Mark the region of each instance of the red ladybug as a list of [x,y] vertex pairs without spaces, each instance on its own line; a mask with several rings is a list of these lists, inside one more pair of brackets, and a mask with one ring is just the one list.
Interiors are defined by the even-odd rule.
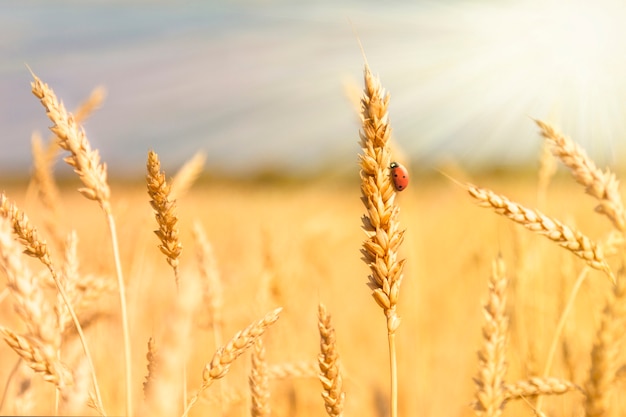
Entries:
[[393,182],[395,187],[397,191],[402,191],[408,186],[409,180],[408,172],[406,168],[402,165],[396,162],[392,162],[390,166],[392,177]]

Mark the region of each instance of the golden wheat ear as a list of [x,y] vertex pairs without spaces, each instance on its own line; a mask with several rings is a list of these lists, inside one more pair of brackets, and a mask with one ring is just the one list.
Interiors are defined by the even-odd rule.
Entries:
[[335,330],[332,324],[331,317],[326,308],[323,304],[319,304],[318,310],[318,325],[320,336],[320,354],[318,357],[319,367],[321,372],[319,375],[323,390],[322,395],[324,401],[327,414],[331,417],[339,417],[343,416],[345,396],[342,386],[342,376],[339,367],[339,357],[336,345],[336,341]]

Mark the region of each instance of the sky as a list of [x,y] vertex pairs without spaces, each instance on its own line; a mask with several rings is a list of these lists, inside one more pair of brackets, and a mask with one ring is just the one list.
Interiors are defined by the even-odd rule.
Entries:
[[549,121],[582,145],[599,164],[617,165],[624,153],[626,82],[626,6],[613,0],[580,1],[506,1],[473,0],[372,2],[339,0],[312,2],[282,1],[27,1],[5,0],[0,3],[0,173],[28,173],[31,168],[30,139],[35,130],[48,139],[50,123],[37,99],[30,92],[31,77],[26,64],[45,82],[49,84],[68,109],[73,110],[99,85],[108,93],[102,106],[83,124],[92,147],[99,150],[112,175],[143,175],[148,149],[156,150],[165,169],[174,170],[200,150],[207,154],[207,167],[230,174],[247,175],[261,169],[279,169],[293,172],[314,171],[330,164],[355,166],[358,152],[358,117],[351,97],[362,89],[363,59],[356,34],[362,43],[370,66],[391,96],[390,113],[393,136],[406,161],[415,166],[432,167],[449,160],[466,167],[536,163],[542,142],[532,118]]

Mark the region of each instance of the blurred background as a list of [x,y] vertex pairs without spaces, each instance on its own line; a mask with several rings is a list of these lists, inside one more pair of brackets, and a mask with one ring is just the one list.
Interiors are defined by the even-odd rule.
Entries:
[[536,165],[541,141],[531,117],[550,121],[583,146],[597,162],[614,165],[624,151],[626,82],[626,6],[617,1],[416,1],[370,2],[342,0],[311,2],[281,1],[4,1],[0,2],[0,172],[4,174],[28,174],[31,166],[30,137],[35,129],[47,136],[49,123],[40,104],[30,92],[28,65],[72,111],[98,86],[105,86],[108,95],[102,107],[85,122],[85,129],[93,147],[99,149],[112,177],[143,175],[147,151],[153,149],[160,153],[164,169],[174,170],[198,151],[206,151],[208,169],[233,176],[247,176],[264,169],[293,174],[310,174],[329,169],[353,173],[358,151],[358,117],[351,97],[362,89],[363,60],[355,32],[362,42],[372,71],[380,75],[383,85],[391,94],[391,120],[397,144],[415,169],[428,169],[453,160],[467,169]]

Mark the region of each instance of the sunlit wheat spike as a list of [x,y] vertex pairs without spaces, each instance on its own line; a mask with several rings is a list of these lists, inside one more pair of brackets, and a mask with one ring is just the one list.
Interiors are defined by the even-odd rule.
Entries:
[[622,232],[626,231],[626,212],[619,190],[619,182],[614,174],[608,170],[602,172],[579,145],[563,135],[550,125],[540,120],[535,120],[541,131],[542,136],[552,144],[552,152],[557,157],[569,168],[576,181],[585,187],[587,193],[599,200],[600,204],[596,207],[596,211],[606,215],[613,223],[616,228]]
[[585,385],[585,390],[587,394],[585,404],[585,412],[587,417],[598,417],[608,415],[610,411],[611,396],[617,394],[616,390],[615,379],[620,366],[619,357],[620,348],[624,343],[626,323],[626,275],[622,269],[618,274],[617,282],[603,312],[599,328],[596,334],[591,355],[591,367],[588,380]]
[[466,184],[467,189],[470,195],[479,202],[480,206],[493,209],[496,213],[502,215],[534,232],[545,236],[584,260],[593,268],[605,272],[614,283],[614,276],[604,257],[602,250],[596,243],[577,230],[566,226],[556,219],[547,216],[537,210],[527,208],[487,189],[477,187],[471,184]]
[[265,348],[261,337],[255,341],[252,356],[252,367],[249,379],[249,384],[251,392],[251,417],[268,417],[271,415],[270,402],[270,396],[268,372],[268,366],[265,357]]
[[496,417],[502,414],[506,398],[504,384],[507,366],[505,359],[507,344],[508,319],[506,315],[506,298],[507,280],[504,262],[500,256],[492,263],[492,271],[489,283],[489,291],[488,300],[484,307],[485,324],[483,326],[483,346],[478,353],[479,361],[479,372],[474,379],[476,386],[475,399],[473,406],[477,416]]
[[318,325],[320,336],[320,354],[318,357],[320,371],[319,378],[323,387],[322,395],[327,413],[331,417],[341,417],[343,413],[345,397],[345,393],[342,387],[342,376],[339,367],[339,357],[336,345],[335,331],[331,321],[331,317],[323,304],[319,304],[318,311]]
[[78,124],[73,117],[58,100],[52,89],[32,73],[34,80],[31,84],[33,94],[38,97],[46,110],[48,118],[55,124],[49,129],[57,136],[59,146],[63,149],[70,152],[69,156],[64,159],[67,164],[73,167],[85,186],[79,190],[85,197],[97,201],[107,214],[111,213],[110,200],[110,190],[107,180],[107,172],[106,165],[100,162],[100,157],[97,150],[92,150],[84,131]]
[[183,247],[180,241],[178,229],[176,226],[178,218],[175,212],[176,208],[175,200],[172,200],[170,196],[170,188],[161,169],[159,158],[155,152],[149,150],[147,164],[147,174],[146,178],[148,193],[151,199],[150,203],[155,213],[156,220],[159,227],[155,232],[161,243],[159,247],[162,253],[166,255],[167,261],[174,271],[177,286],[179,285],[178,268],[180,255]]
[[559,395],[576,390],[581,391],[581,388],[572,382],[562,379],[550,377],[547,378],[535,377],[529,379],[507,384],[504,385],[506,400],[513,400],[523,398],[529,398],[540,395]]
[[373,291],[374,299],[385,312],[389,332],[394,333],[400,322],[396,310],[405,260],[398,260],[398,250],[404,238],[404,231],[400,230],[398,220],[399,208],[395,203],[395,190],[391,180],[389,167],[392,161],[389,141],[391,133],[388,113],[389,95],[383,89],[378,78],[373,77],[366,64],[364,75],[365,87],[361,102],[361,118],[360,143],[362,150],[360,156],[361,198],[366,210],[366,215],[362,218],[364,230],[367,236],[362,248],[363,259],[370,268],[372,273],[369,277],[369,286]]
[[317,378],[319,374],[319,363],[316,361],[301,361],[297,362],[293,362],[281,363],[269,365],[268,369],[269,377],[273,379],[308,378]]

